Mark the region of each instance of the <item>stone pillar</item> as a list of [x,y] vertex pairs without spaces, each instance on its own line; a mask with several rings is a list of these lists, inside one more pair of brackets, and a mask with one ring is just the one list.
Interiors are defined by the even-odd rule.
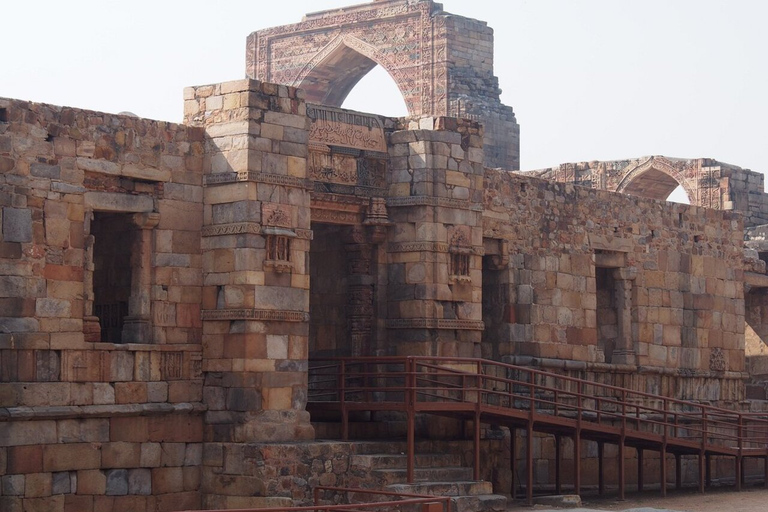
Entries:
[[84,341],[89,342],[97,342],[101,341],[101,330],[98,316],[94,316],[93,308],[94,304],[93,274],[94,272],[94,252],[95,238],[91,233],[90,224],[93,218],[93,212],[89,211],[84,214],[85,220],[84,231],[85,229],[84,248],[85,253],[84,262],[84,270],[83,274],[84,278],[83,286],[84,290],[84,306],[83,325]]
[[132,215],[131,220],[136,229],[131,248],[131,293],[128,306],[128,315],[124,320],[122,339],[123,343],[149,343],[151,339],[151,308],[152,250],[153,229],[158,225],[160,218],[158,213],[138,213]]
[[483,253],[482,212],[483,157],[482,128],[478,123],[450,118],[427,118],[411,122],[407,129],[392,134],[390,152],[391,165],[388,207],[393,226],[387,247],[388,265],[388,317],[387,321],[389,350],[400,355],[479,356],[482,331],[482,257]]
[[373,254],[373,246],[369,241],[366,233],[362,226],[353,226],[347,229],[345,250],[347,255],[348,279],[348,294],[347,317],[350,340],[350,355],[355,356],[370,355],[370,342],[372,334],[373,316],[373,293],[374,279],[371,273],[371,265]]
[[614,270],[615,290],[616,307],[618,322],[618,335],[613,353],[611,362],[615,364],[637,364],[636,354],[632,336],[632,291],[633,283],[637,276],[637,270],[633,268],[619,268]]

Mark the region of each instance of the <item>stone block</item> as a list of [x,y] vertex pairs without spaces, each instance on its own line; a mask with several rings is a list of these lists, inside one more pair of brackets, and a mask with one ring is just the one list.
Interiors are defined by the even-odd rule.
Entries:
[[60,471],[86,469],[92,469],[100,467],[101,463],[101,453],[97,444],[85,443],[74,443],[68,444],[45,445],[43,449],[43,471]]
[[135,403],[143,403],[147,402],[148,395],[147,390],[147,383],[143,382],[117,382],[115,385],[115,395],[116,403],[120,404]]
[[10,208],[6,207],[2,209],[2,240],[5,242],[32,242],[32,211],[28,209]]
[[35,473],[26,475],[25,486],[25,490],[24,494],[26,498],[35,498],[51,496],[52,486],[52,477],[51,473]]
[[76,473],[66,471],[64,472],[57,472],[52,474],[52,479],[51,494],[68,494],[76,492]]
[[142,443],[140,450],[140,467],[159,467],[161,463],[162,452],[161,443]]
[[102,445],[102,468],[124,468],[137,467],[140,465],[141,443],[114,442],[112,443],[106,443]]
[[57,442],[56,427],[56,422],[52,421],[42,421],[28,422],[0,422],[0,437],[3,441],[3,445],[8,447],[12,446],[45,444],[52,444]]
[[128,494],[135,495],[152,495],[152,479],[151,470],[147,469],[132,469],[128,471]]
[[9,447],[7,451],[7,473],[12,474],[37,473],[42,472],[43,468],[42,450],[42,446],[38,445],[19,446]]
[[161,467],[181,466],[184,465],[186,451],[186,447],[185,443],[161,443]]
[[77,494],[82,495],[103,495],[106,491],[106,476],[104,472],[100,470],[82,470],[77,472]]
[[120,496],[128,494],[128,470],[124,469],[114,469],[112,470],[106,471],[106,485],[105,494],[108,496]]
[[169,467],[167,468],[155,468],[151,470],[152,474],[152,489],[155,494],[164,494],[169,493],[180,492],[184,491],[182,467]]
[[25,480],[25,475],[7,475],[0,478],[0,487],[3,496],[24,496]]

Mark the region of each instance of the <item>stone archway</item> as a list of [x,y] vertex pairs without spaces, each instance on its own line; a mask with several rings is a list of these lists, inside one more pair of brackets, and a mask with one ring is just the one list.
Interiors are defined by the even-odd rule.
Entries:
[[624,169],[622,178],[615,190],[617,192],[659,200],[666,200],[679,185],[684,189],[690,203],[695,199],[694,190],[686,177],[684,170],[680,169],[667,159],[657,157],[648,159],[631,167]]
[[337,36],[307,63],[290,85],[305,89],[307,102],[340,107],[350,92],[359,81],[378,64],[393,78],[406,103],[409,114],[413,115],[417,107],[412,88],[410,90],[407,76],[393,64],[381,50],[351,35]]
[[386,70],[398,86],[411,116],[440,116],[463,117],[480,121],[484,126],[484,162],[486,166],[515,170],[519,169],[519,128],[512,108],[501,103],[498,80],[493,74],[493,30],[484,22],[443,12],[441,4],[431,1],[376,0],[365,4],[309,14],[299,23],[257,31],[248,36],[246,48],[247,77],[258,80],[300,87],[307,90],[307,101],[339,107],[354,85],[377,64]]

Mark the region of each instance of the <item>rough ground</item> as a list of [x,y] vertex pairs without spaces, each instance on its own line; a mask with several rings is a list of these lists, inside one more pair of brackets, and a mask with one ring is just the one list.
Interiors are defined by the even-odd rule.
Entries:
[[[730,489],[709,491],[703,495],[693,492],[684,491],[678,492],[670,491],[666,498],[662,498],[652,491],[639,494],[628,494],[626,501],[619,501],[614,498],[585,497],[581,509],[571,509],[570,512],[615,511],[650,512],[768,512],[768,490],[761,488],[750,488],[742,492],[736,492]],[[540,506],[526,507],[516,504],[511,507],[510,511],[526,511],[547,512],[552,508]],[[563,508],[556,512],[563,512]]]

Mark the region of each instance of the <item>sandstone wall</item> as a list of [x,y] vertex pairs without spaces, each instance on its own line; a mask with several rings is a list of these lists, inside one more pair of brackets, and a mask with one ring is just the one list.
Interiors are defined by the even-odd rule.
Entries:
[[[486,170],[483,228],[485,238],[507,240],[513,273],[506,318],[506,337],[498,341],[505,353],[597,363],[604,361],[608,346],[601,340],[600,321],[596,313],[597,293],[596,267],[606,267],[624,273],[622,278],[632,282],[623,307],[628,313],[625,331],[628,356],[620,362],[645,368],[677,369],[677,375],[738,378],[744,370],[744,319],[742,223],[739,215],[696,207],[671,204],[546,181],[503,172]],[[500,349],[485,345],[486,354]]]
[[[202,448],[202,406],[200,301],[202,280],[199,232],[202,221],[202,130],[166,123],[0,98],[0,197],[2,233],[0,239],[0,472],[2,476],[2,510],[106,510],[124,508],[169,510],[197,506]],[[90,227],[94,215],[118,215],[136,224],[136,236],[111,241],[133,255],[136,294],[131,305],[136,327],[128,345],[101,342],[98,320],[93,317],[93,239]]]

